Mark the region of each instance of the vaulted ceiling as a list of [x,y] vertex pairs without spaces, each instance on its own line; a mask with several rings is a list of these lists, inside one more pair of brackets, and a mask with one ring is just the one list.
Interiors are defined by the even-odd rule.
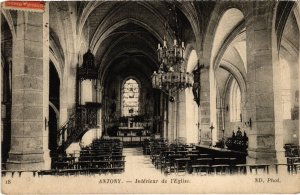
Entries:
[[[50,51],[55,54],[61,67],[62,73],[67,66],[67,72],[75,75],[74,71],[77,65],[82,63],[82,55],[90,48],[95,55],[96,63],[99,68],[100,77],[103,82],[106,78],[124,71],[128,71],[145,76],[149,79],[151,74],[158,66],[157,56],[156,51],[158,43],[162,44],[163,39],[166,38],[168,43],[172,43],[174,36],[174,30],[170,21],[170,8],[175,4],[180,28],[181,34],[186,46],[190,45],[186,53],[187,57],[192,49],[197,50],[197,55],[203,50],[202,56],[198,56],[201,61],[206,64],[211,64],[204,58],[210,58],[220,64],[225,61],[235,65],[244,76],[247,72],[246,57],[246,38],[244,16],[239,10],[225,4],[232,5],[232,3],[201,2],[193,1],[188,2],[184,1],[86,1],[73,2],[70,1],[66,2],[51,2],[49,8],[50,40]],[[299,47],[299,42],[297,38],[299,36],[294,14],[287,21],[285,30],[283,32],[283,40],[285,46],[297,51]],[[10,26],[16,25],[17,11],[9,11],[11,16]],[[278,17],[285,13],[279,6]],[[275,26],[279,26],[280,21],[276,21]],[[209,45],[216,46],[210,49]]]
[[[158,43],[162,44],[163,39],[166,38],[169,43],[173,43],[175,29],[172,25],[173,14],[170,10],[173,5],[169,2],[134,2],[100,2],[92,4],[85,2],[79,3],[82,19],[86,13],[89,13],[83,22],[84,23],[82,32],[89,43],[90,47],[95,55],[96,64],[99,66],[99,71],[104,81],[107,76],[112,76],[112,74],[117,74],[123,71],[130,71],[134,74],[142,74],[149,79],[153,71],[158,67],[157,54],[156,52]],[[195,36],[191,24],[183,12],[181,7],[177,5],[176,11],[182,39],[187,43],[195,40]]]

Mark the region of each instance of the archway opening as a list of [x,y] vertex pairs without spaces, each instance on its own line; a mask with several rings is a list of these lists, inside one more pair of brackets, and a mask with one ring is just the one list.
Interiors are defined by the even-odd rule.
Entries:
[[59,138],[58,140],[59,120],[60,99],[60,80],[57,72],[53,63],[50,60],[49,67],[49,117],[48,121],[49,133],[49,138],[48,147],[50,151],[54,151],[57,149]]
[[56,150],[58,145],[57,140],[58,123],[58,121],[56,113],[53,108],[53,107],[50,106],[49,109],[49,140],[49,150],[52,151]]
[[220,141],[231,137],[233,131],[237,131],[239,127],[244,131],[247,132],[247,128],[243,128],[242,123],[243,101],[245,101],[246,93],[246,85],[245,78],[247,78],[247,68],[246,31],[244,18],[244,14],[238,9],[232,8],[225,11],[222,16],[217,27],[212,49],[210,78],[211,86],[210,85],[211,93],[210,99],[211,101],[211,122],[214,126],[215,138]]
[[0,86],[1,92],[1,155],[2,163],[6,162],[8,157],[8,153],[10,149],[11,141],[11,116],[12,94],[12,79],[11,81],[12,75],[12,53],[13,37],[8,23],[5,18],[3,14],[1,14],[1,88]]
[[282,128],[282,135],[283,140],[278,141],[283,144],[290,144],[299,146],[299,131],[300,133],[299,124],[299,82],[299,72],[300,68],[299,57],[299,23],[297,20],[299,12],[297,6],[295,6],[293,11],[291,11],[282,30],[282,37],[278,40],[280,40],[279,55],[279,68],[276,76],[280,81],[278,86],[276,86],[279,92],[279,99],[278,106],[275,112],[277,112],[275,120],[281,121],[281,124],[277,127],[277,131],[280,132]]

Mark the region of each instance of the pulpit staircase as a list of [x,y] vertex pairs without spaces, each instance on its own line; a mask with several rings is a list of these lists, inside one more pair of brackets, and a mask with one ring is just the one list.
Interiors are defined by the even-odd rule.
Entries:
[[78,106],[75,113],[69,117],[69,119],[58,131],[58,140],[62,140],[60,145],[57,149],[57,153],[65,153],[65,150],[74,142],[78,142],[87,131],[93,128],[97,128],[97,110],[101,104],[97,103],[88,103],[84,106]]
[[78,141],[79,136],[81,135],[88,130],[87,128],[76,124],[78,120],[78,116],[75,112],[75,114],[71,116],[67,122],[59,129],[58,134],[59,139],[61,139],[61,145],[58,147],[57,152],[60,153],[64,153],[67,148],[74,142]]

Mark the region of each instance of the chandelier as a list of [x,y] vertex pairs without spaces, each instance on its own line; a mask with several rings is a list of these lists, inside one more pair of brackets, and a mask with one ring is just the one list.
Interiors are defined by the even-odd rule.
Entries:
[[185,49],[183,41],[180,47],[177,45],[177,41],[175,38],[174,45],[170,48],[168,48],[165,40],[162,48],[158,43],[158,60],[160,64],[159,70],[154,72],[152,76],[152,84],[154,88],[159,89],[165,91],[175,91],[184,89],[193,86],[193,75],[185,71],[183,65],[183,54]]
[[[158,61],[160,65],[158,71],[154,71],[152,75],[152,87],[158,89],[166,93],[171,96],[170,101],[174,100],[171,93],[188,88],[193,86],[193,74],[186,72],[184,66],[183,68],[185,46],[183,41],[179,45],[176,36],[179,33],[174,32],[175,36],[174,42],[168,47],[166,39],[164,38],[163,44],[162,48],[160,44],[158,44],[157,54],[158,56]],[[177,29],[178,29],[176,12],[174,7],[176,25]]]

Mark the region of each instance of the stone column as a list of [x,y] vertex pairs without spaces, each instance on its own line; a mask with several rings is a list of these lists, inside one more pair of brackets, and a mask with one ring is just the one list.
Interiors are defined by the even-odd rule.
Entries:
[[67,79],[65,75],[63,74],[62,73],[62,78],[60,80],[60,98],[59,96],[60,102],[60,112],[59,125],[60,127],[67,122],[68,116],[67,108],[68,106],[67,95],[66,97],[67,89],[67,82],[64,81]]
[[49,69],[49,39],[49,3],[45,3],[45,10],[43,14],[42,34],[43,36],[43,72],[44,70],[43,77],[43,107],[44,105],[43,111],[44,119],[46,119],[47,124],[43,124],[45,125],[43,133],[43,141],[44,159],[45,163],[44,165],[44,169],[51,169],[51,162],[49,146],[49,129],[48,125],[49,117]]
[[[183,90],[178,92],[178,98],[177,103],[178,101],[177,108],[177,114],[178,118],[177,119],[177,124],[178,138],[182,141],[186,140],[185,141],[186,143],[187,137],[187,130],[191,131],[191,129],[186,129],[186,105],[186,99],[185,90]],[[191,114],[192,112],[192,111],[189,113],[187,113],[188,114]],[[191,121],[187,121],[191,123],[193,122]]]
[[201,144],[208,145],[211,143],[210,134],[210,128],[209,130],[210,124],[210,92],[209,71],[208,67],[201,69],[201,79],[200,84],[201,88],[200,93],[200,102],[199,117],[201,133]]
[[16,27],[17,35],[14,41],[15,46],[13,50],[12,83],[12,116],[11,123],[12,127],[11,138],[11,149],[9,153],[9,157],[7,167],[9,169],[29,170],[30,169],[45,169],[45,155],[48,155],[48,141],[47,118],[48,114],[47,110],[48,98],[46,95],[48,92],[48,79],[49,61],[49,56],[44,52],[49,52],[49,47],[45,49],[49,43],[46,35],[49,28],[48,20],[48,7],[44,13],[40,13],[17,11],[17,25]]
[[218,125],[217,124],[217,103],[216,105],[217,97],[217,89],[215,77],[215,70],[212,68],[210,68],[209,72],[210,96],[210,126],[213,126],[213,129],[210,129],[210,145],[214,146],[217,140]]
[[97,121],[98,119],[97,123],[99,127],[97,134],[97,137],[98,139],[101,138],[103,129],[102,120],[103,103],[102,99],[103,95],[103,89],[104,89],[100,84],[98,81],[97,99],[97,102],[100,103],[102,103],[102,105],[100,109],[98,111],[98,117]]
[[168,117],[167,121],[168,119],[167,132],[168,132],[167,134],[169,142],[169,143],[173,143],[175,138],[174,139],[175,135],[175,128],[174,124],[175,118],[176,116],[174,112],[175,110],[174,111],[174,106],[175,102],[170,102],[168,98],[167,102],[168,106],[168,111],[167,109],[168,115]]
[[[300,94],[300,51],[299,49],[298,58],[298,88]],[[299,130],[298,128],[298,146],[300,146],[300,117],[299,115],[298,121],[299,125],[298,123]],[[298,23],[298,24],[299,34],[300,32],[300,23]],[[300,101],[298,98],[298,104],[300,107]],[[298,3],[297,7],[298,5],[300,8],[300,4]],[[300,41],[300,35],[299,37],[299,43]],[[299,19],[300,21],[300,18]]]
[[173,129],[173,122],[172,124],[173,120],[173,106],[169,101],[168,99],[166,105],[167,103],[167,137],[169,141],[169,143],[172,143],[174,141],[172,135],[171,136],[172,132],[171,132]]
[[[300,5],[298,2],[297,7],[293,8],[296,10],[294,11],[296,18],[297,24],[299,32],[300,34],[300,12],[299,14],[300,10]],[[300,49],[298,52],[298,90],[300,93]],[[298,146],[300,146],[300,116],[298,119]],[[298,39],[300,43],[300,35],[298,38]],[[298,106],[300,102],[300,101],[298,98]]]
[[161,97],[162,105],[161,107],[162,111],[163,120],[162,124],[163,122],[162,128],[163,126],[163,135],[164,139],[168,139],[168,134],[167,130],[168,132],[167,125],[168,125],[167,122],[168,124],[167,120],[168,120],[167,116],[167,112],[166,99],[165,94],[161,93]]
[[[63,79],[61,79],[60,88],[60,109],[59,124],[59,128],[63,126],[68,120],[68,106],[67,89],[67,84],[66,79],[67,81],[67,76],[63,75]],[[59,145],[63,144],[62,143],[63,137],[65,135],[61,134],[60,137],[59,141]]]
[[276,161],[275,140],[275,126],[274,103],[273,74],[273,70],[274,56],[273,49],[277,47],[275,40],[275,32],[272,31],[273,9],[273,3],[267,2],[253,2],[249,4],[249,9],[248,17],[246,17],[247,43],[247,93],[246,114],[245,119],[246,121],[251,119],[252,123],[249,133],[248,162],[252,163],[272,163]]
[[[284,146],[284,138],[283,117],[282,96],[282,84],[281,73],[282,69],[281,67],[277,47],[273,46],[273,51],[274,49],[272,56],[273,63],[272,69],[273,67],[273,82],[274,104],[274,115],[275,141],[276,159],[278,163],[286,163],[286,160]],[[277,45],[276,39],[273,40],[273,45]],[[271,36],[275,37],[275,33]]]
[[198,124],[199,118],[199,114],[198,110],[199,108],[197,104],[194,99],[194,94],[193,96],[192,88],[189,88],[185,89],[185,106],[184,110],[185,114],[185,124],[186,140],[188,144],[193,143],[198,143],[199,141],[199,122]]

